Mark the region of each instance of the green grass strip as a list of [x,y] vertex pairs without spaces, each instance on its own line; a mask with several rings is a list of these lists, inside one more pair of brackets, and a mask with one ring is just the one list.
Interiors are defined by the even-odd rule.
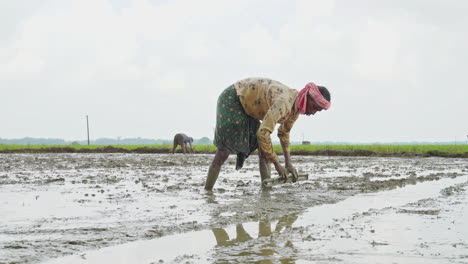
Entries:
[[[463,145],[292,145],[290,148],[291,152],[298,151],[338,150],[343,151],[371,151],[377,153],[387,154],[402,153],[402,152],[424,154],[430,152],[438,152],[452,154],[461,154],[468,153],[468,145]],[[105,147],[109,145],[28,145],[20,145],[0,144],[0,151],[9,150],[35,149],[48,148],[72,148],[77,150],[84,149],[93,149]],[[172,149],[172,145],[113,145],[112,147],[131,150],[142,148]],[[195,145],[194,148],[197,152],[212,152],[216,151],[216,147],[213,145]],[[281,146],[275,144],[274,149],[277,153],[282,153]]]

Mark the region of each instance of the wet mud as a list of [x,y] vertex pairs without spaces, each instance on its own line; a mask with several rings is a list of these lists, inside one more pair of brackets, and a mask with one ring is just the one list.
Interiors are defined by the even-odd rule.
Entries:
[[66,153],[0,154],[0,263],[299,263],[325,263],[334,262],[357,263],[395,262],[420,263],[468,263],[468,165],[464,158],[307,156],[292,156],[293,161],[298,171],[309,175],[309,180],[275,186],[269,190],[262,190],[256,157],[247,158],[243,170],[235,171],[235,156],[228,159],[212,192],[203,190],[207,170],[213,154],[143,154],[111,153]]

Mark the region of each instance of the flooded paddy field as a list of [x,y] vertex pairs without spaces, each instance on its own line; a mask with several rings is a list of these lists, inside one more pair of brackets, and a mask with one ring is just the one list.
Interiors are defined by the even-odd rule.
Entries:
[[235,171],[235,156],[230,157],[223,168],[212,193],[202,189],[213,154],[85,154],[71,153],[43,154],[0,154],[0,263],[336,263],[468,263],[468,159],[410,157],[406,158],[360,157],[292,156],[293,162],[299,172],[309,174],[309,180],[275,186],[270,190],[261,190],[256,156],[249,157],[241,171]]

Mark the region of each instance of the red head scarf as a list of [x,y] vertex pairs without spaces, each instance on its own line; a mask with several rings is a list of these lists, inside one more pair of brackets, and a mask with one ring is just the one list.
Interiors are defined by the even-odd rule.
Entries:
[[317,85],[312,82],[309,82],[300,92],[299,90],[298,96],[296,102],[297,105],[300,113],[303,114],[306,112],[307,104],[307,94],[309,94],[318,105],[322,108],[326,110],[329,108],[331,103],[323,97],[317,86]]

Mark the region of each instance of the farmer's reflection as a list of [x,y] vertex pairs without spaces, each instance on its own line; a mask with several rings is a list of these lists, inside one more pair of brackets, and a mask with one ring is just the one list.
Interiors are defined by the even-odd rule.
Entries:
[[[242,224],[238,224],[236,227],[236,237],[232,239],[229,238],[229,234],[222,228],[214,228],[212,231],[216,239],[218,247],[229,247],[244,242],[248,241],[253,239],[251,235],[247,233]],[[287,228],[291,228],[292,224],[296,221],[298,217],[295,213],[291,215],[287,215],[280,218],[273,230],[270,219],[266,218],[259,221],[258,232],[258,238],[267,237],[280,232]],[[239,256],[257,255],[258,256],[270,256],[276,253],[275,248],[279,248],[273,239],[268,241],[268,243],[261,243],[260,248],[255,248],[241,249],[242,253],[237,250],[233,250],[232,254]],[[279,263],[288,263],[292,264],[295,263],[294,259],[288,258],[282,258]],[[284,243],[284,247],[293,248],[295,247],[289,240]],[[259,263],[272,263],[271,260],[266,259],[258,262]]]

